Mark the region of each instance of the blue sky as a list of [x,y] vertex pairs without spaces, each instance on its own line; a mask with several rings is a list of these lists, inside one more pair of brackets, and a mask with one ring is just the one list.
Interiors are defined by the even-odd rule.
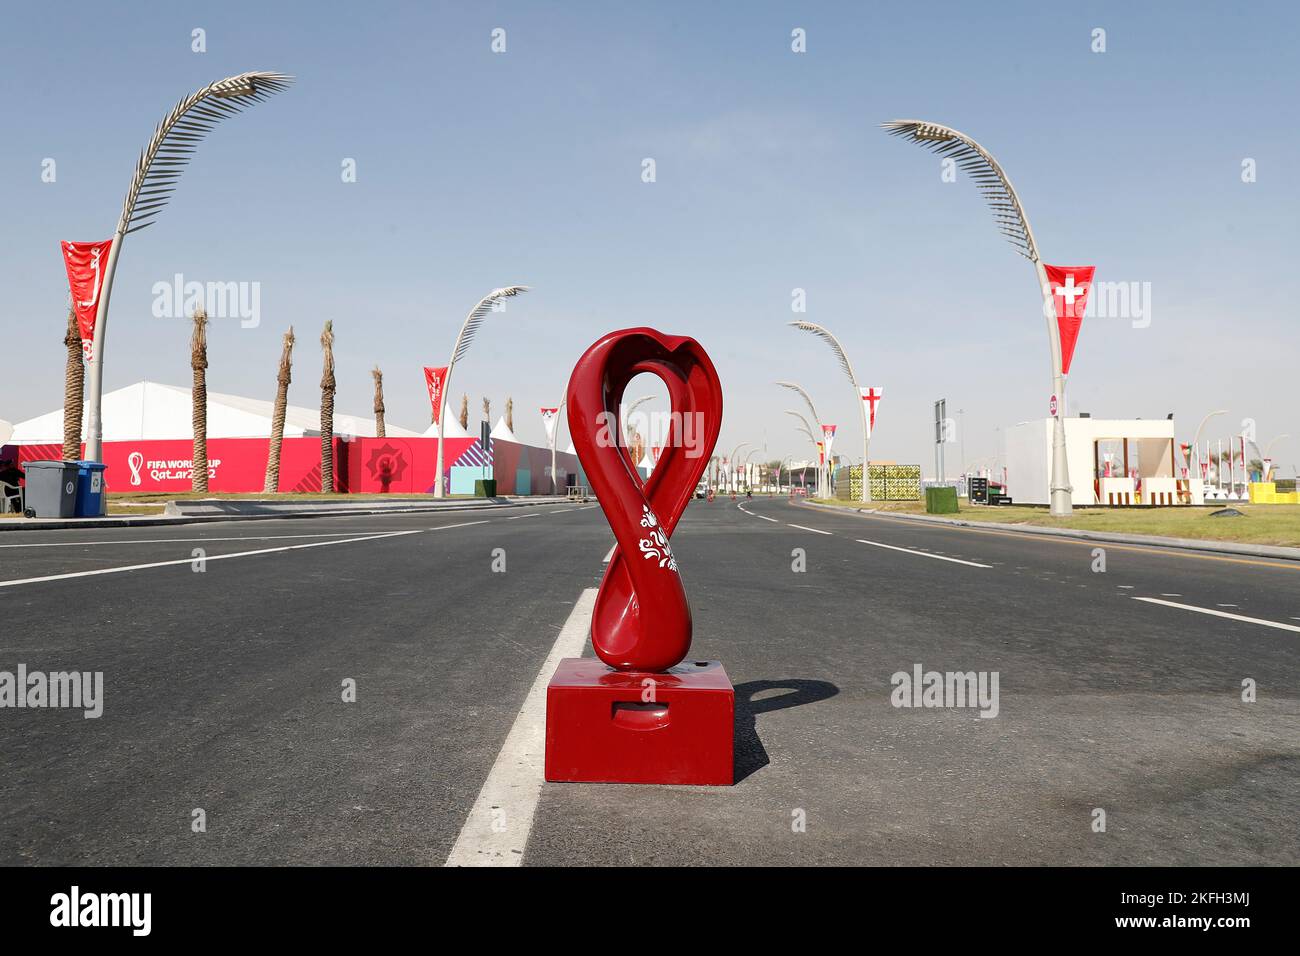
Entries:
[[[1292,272],[1297,239],[1295,6],[1285,3],[1237,7],[1164,3],[835,4],[722,3],[6,4],[0,59],[5,141],[0,154],[0,279],[5,291],[0,416],[15,422],[61,405],[66,282],[58,240],[109,238],[138,152],[165,111],[189,90],[248,68],[294,73],[294,88],[221,125],[203,144],[156,224],[127,238],[114,288],[105,371],[107,389],[143,379],[188,384],[188,322],[151,315],[154,282],[186,279],[261,283],[260,326],[218,320],[210,333],[210,390],[271,398],[281,332],[292,322],[299,335],[291,402],[316,403],[321,323],[336,324],[340,411],[368,412],[373,363],[384,367],[389,421],[421,429],[429,419],[420,366],[444,364],[463,314],[491,287],[522,282],[535,290],[487,323],[452,384],[452,393],[515,400],[517,432],[541,442],[540,405],[557,403],[575,357],[606,330],[643,324],[698,338],[719,366],[727,407],[720,446],[765,441],[772,458],[808,449],[783,409],[799,407],[774,379],[801,381],[840,432],[837,450],[859,454],[858,412],[850,387],[823,343],[784,324],[804,317],[836,332],[865,383],[886,389],[871,457],[932,465],[931,403],[941,396],[959,410],[968,461],[998,454],[1001,426],[1045,414],[1049,386],[1046,336],[1032,267],[1000,239],[971,182],[944,183],[932,155],[883,134],[877,124],[897,116],[936,120],[974,135],[1001,160],[1024,200],[1046,262],[1097,265],[1097,280],[1151,283],[1150,327],[1111,317],[1085,321],[1069,386],[1071,408],[1111,417],[1178,417],[1183,438],[1209,409],[1231,410],[1213,437],[1251,416],[1262,440],[1291,431],[1276,451],[1286,474],[1300,458]],[[808,313],[791,314],[792,289],[806,289]],[[791,30],[806,29],[807,53],[791,52]],[[491,30],[505,28],[507,52],[491,52]],[[192,29],[206,30],[207,53],[191,52]],[[343,159],[356,159],[357,183],[341,182]],[[57,161],[57,182],[40,181],[44,158]],[[643,158],[656,160],[657,182],[641,182]],[[1091,52],[1093,28],[1106,30],[1106,53]],[[1256,160],[1257,182],[1241,182],[1245,158]]]

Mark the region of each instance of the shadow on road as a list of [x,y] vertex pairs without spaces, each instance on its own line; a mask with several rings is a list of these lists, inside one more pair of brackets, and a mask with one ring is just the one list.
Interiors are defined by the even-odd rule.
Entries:
[[[759,714],[818,702],[837,695],[840,689],[832,683],[820,680],[785,679],[751,681],[735,686],[735,782],[738,783],[770,762],[768,755],[757,732],[756,719]],[[757,700],[753,699],[761,693],[775,691],[787,691]]]

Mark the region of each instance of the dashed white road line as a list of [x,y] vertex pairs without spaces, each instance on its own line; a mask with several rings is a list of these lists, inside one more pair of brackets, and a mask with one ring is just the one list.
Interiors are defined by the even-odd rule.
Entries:
[[980,568],[991,568],[991,565],[925,552],[909,548],[901,547],[863,539],[855,539],[860,543],[891,550],[899,551],[924,557]]
[[801,530],[824,535],[832,535],[832,532],[812,528],[791,523],[788,523],[789,526]]
[[617,541],[611,547],[603,559],[603,563],[609,563],[612,559],[613,554],[617,548]]
[[[64,580],[157,568],[189,564],[199,559],[187,557],[181,559],[57,574],[31,578],[0,581],[0,587],[11,587],[20,585]],[[257,550],[207,556],[202,559],[207,562],[336,545],[376,540],[423,533],[423,529],[405,530],[352,538],[323,541]],[[465,525],[451,525],[444,528],[461,527]],[[471,522],[475,524],[486,522]]]
[[1255,624],[1293,632],[1300,633],[1300,626],[1293,625],[1231,613],[1214,609],[1201,607],[1154,598],[1134,596],[1134,600],[1186,610],[1213,616]]
[[540,515],[538,512],[531,512],[531,513],[512,516],[505,517],[505,520],[517,520],[521,518],[531,517]]
[[[347,532],[340,532],[305,534],[265,535],[257,535],[226,537],[173,538],[151,539],[109,539],[88,541],[33,542],[13,544],[0,544],[0,549],[79,547],[112,545],[195,543],[242,541],[265,541],[355,536],[359,533],[355,529]],[[359,532],[365,534],[370,532]],[[378,534],[383,532],[372,532]]]
[[754,516],[767,521],[774,523],[779,523],[776,519],[766,516],[760,514],[754,513]]
[[586,639],[598,589],[590,587],[582,592],[540,670],[446,861],[445,866],[517,866],[521,864],[544,778],[546,687],[561,658],[580,656]]

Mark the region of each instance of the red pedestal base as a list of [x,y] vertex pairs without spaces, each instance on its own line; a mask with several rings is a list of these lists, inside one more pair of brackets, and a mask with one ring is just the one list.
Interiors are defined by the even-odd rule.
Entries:
[[547,781],[708,785],[731,785],[734,781],[733,750],[734,722],[734,689],[720,662],[684,662],[663,673],[618,672],[593,657],[562,659],[547,689],[545,776]]

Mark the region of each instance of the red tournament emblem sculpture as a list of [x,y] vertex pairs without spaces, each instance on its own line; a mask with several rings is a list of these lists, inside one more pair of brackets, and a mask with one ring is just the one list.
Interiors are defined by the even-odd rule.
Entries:
[[[579,460],[617,540],[596,600],[591,625],[592,644],[599,659],[570,658],[562,660],[547,690],[546,779],[563,781],[732,784],[734,690],[720,662],[684,661],[691,645],[693,619],[670,538],[706,468],[719,433],[722,410],[721,385],[711,360],[695,340],[642,327],[608,333],[579,358],[568,385],[567,403],[570,430]],[[619,412],[627,383],[642,372],[657,375],[667,387],[671,403],[668,438],[649,478],[643,481],[623,441]]]

